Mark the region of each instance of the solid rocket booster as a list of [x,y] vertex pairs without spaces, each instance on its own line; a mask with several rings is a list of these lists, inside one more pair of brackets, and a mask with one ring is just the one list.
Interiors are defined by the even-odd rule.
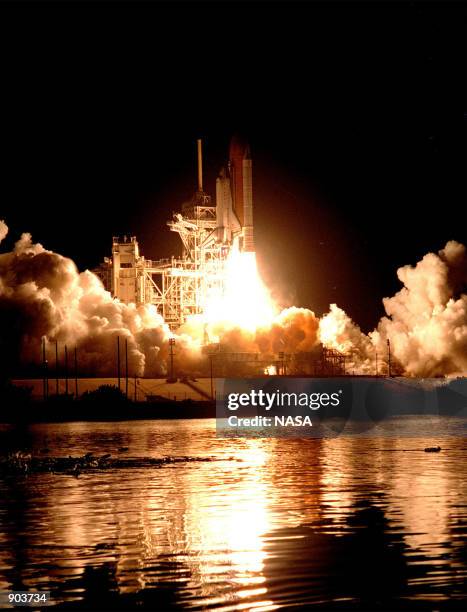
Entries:
[[232,204],[233,208],[242,228],[243,240],[243,251],[254,251],[253,209],[252,186],[252,162],[248,144],[243,140],[238,137],[233,137],[230,144],[229,158],[230,176],[232,195]]

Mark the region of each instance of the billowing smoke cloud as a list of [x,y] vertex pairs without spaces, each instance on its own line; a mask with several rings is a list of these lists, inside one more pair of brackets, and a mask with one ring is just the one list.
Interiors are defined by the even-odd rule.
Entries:
[[323,345],[336,350],[344,354],[347,358],[347,370],[366,374],[375,373],[374,366],[374,349],[370,337],[362,333],[360,329],[350,318],[346,313],[335,304],[331,304],[329,313],[322,317],[319,322],[319,338]]
[[363,334],[342,310],[335,305],[331,306],[329,313],[320,320],[320,338],[324,345],[341,351],[349,357],[349,366],[361,373],[375,373],[375,355],[379,354],[381,371],[387,373],[388,339],[391,347],[393,370],[410,376],[425,377],[467,374],[467,265],[466,248],[461,244],[451,240],[438,254],[429,253],[414,266],[403,266],[396,272],[404,287],[394,296],[383,300],[387,316],[383,317],[375,330],[368,335]]
[[[33,244],[29,234],[23,234],[11,252],[0,254],[0,310],[2,321],[1,339],[5,353],[23,363],[40,363],[42,337],[46,338],[49,357],[53,358],[55,341],[58,341],[62,352],[66,343],[70,352],[77,346],[80,372],[102,375],[116,374],[116,343],[119,336],[123,363],[123,352],[126,339],[128,348],[129,371],[138,375],[160,375],[166,372],[168,338],[172,335],[168,327],[152,305],[126,305],[114,299],[103,287],[99,279],[89,271],[79,273],[72,260],[47,250],[41,244]],[[181,363],[185,360],[189,363],[199,354],[196,345],[183,335],[177,338],[177,352]],[[6,236],[8,229],[3,221],[0,225],[0,235]]]
[[[318,343],[318,319],[312,311],[302,308],[291,307],[284,310],[276,316],[273,322],[263,327],[259,327],[252,332],[224,322],[220,323],[209,323],[203,328],[208,339],[219,338],[225,349],[234,352],[258,352],[264,355],[274,355],[281,351],[286,353],[307,352],[311,351]],[[200,325],[195,321],[184,325],[182,329],[193,337],[197,337],[197,329]]]
[[455,375],[467,373],[467,297],[466,293],[467,279],[467,260],[465,247],[457,242],[451,240],[438,254],[430,253],[414,266],[404,266],[397,271],[398,277],[404,286],[395,296],[383,300],[387,316],[381,320],[376,331],[371,336],[375,346],[381,348],[389,338],[394,356],[408,375],[419,376]]
[[0,220],[0,243],[5,238],[8,232],[8,227],[4,221],[2,220]]
[[[394,296],[383,300],[387,315],[369,335],[364,334],[342,309],[333,304],[327,314],[320,319],[310,310],[294,307],[283,310],[272,323],[252,331],[224,323],[203,323],[201,317],[195,317],[183,325],[176,334],[176,357],[178,372],[197,374],[207,370],[207,359],[200,347],[214,338],[218,339],[226,352],[256,352],[272,358],[282,351],[288,354],[313,352],[322,344],[345,354],[348,369],[361,373],[374,373],[375,353],[379,355],[382,373],[389,338],[395,369],[412,376],[456,375],[467,373],[467,260],[465,247],[455,242],[449,242],[438,254],[428,253],[415,267],[407,266],[398,269],[398,276],[404,287]],[[119,336],[122,350],[127,340],[130,374],[150,376],[166,375],[169,354],[168,341],[172,334],[154,307],[149,305],[126,305],[112,298],[95,275],[88,271],[79,273],[73,261],[33,243],[29,234],[23,234],[11,252],[0,254],[0,314],[2,321],[0,340],[5,352],[21,363],[41,363],[41,339],[45,337],[53,362],[55,340],[71,349],[78,348],[80,374],[114,375],[116,370],[116,341]],[[0,220],[0,240],[6,236],[9,228]]]

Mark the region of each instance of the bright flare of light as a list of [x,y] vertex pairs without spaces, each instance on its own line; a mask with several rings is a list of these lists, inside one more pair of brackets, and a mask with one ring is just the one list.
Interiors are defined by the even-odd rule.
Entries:
[[234,246],[228,257],[223,272],[223,290],[216,291],[207,296],[203,317],[206,323],[221,323],[239,327],[252,331],[259,327],[270,325],[276,313],[276,309],[269,293],[259,275],[257,267],[256,256],[254,252],[241,252]]
[[321,341],[325,346],[332,346],[334,349],[338,343],[336,339],[339,333],[339,326],[337,321],[330,315],[326,315],[320,320],[319,325],[319,333]]
[[273,376],[277,375],[277,369],[275,365],[268,365],[264,370],[264,374]]
[[352,343],[346,331],[346,321],[347,317],[342,310],[331,306],[330,312],[321,318],[319,322],[319,338],[325,347],[334,349],[340,352],[346,353],[352,349]]

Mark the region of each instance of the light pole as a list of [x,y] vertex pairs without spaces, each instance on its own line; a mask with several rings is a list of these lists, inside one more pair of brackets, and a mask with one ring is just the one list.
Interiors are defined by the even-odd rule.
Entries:
[[391,349],[390,340],[388,339],[387,338],[388,356],[388,377],[391,377]]
[[175,338],[170,338],[169,340],[170,358],[171,368],[171,372],[169,382],[175,382],[174,369],[174,354]]
[[125,340],[125,377],[126,381],[125,386],[125,393],[127,400],[128,398],[128,341],[126,337]]
[[118,388],[120,392],[120,347],[119,336],[117,336],[117,370]]
[[46,340],[44,336],[42,339],[42,350],[43,372],[43,396],[44,402],[48,397],[48,362],[46,356]]
[[56,340],[55,345],[55,363],[56,383],[56,394],[58,397],[59,393],[59,375],[58,354],[58,340]]
[[78,373],[77,354],[77,348],[75,345],[74,352],[74,360],[75,388],[75,399],[78,399]]
[[213,355],[211,352],[209,356],[210,358],[210,385],[211,395],[211,399],[214,400],[213,380]]
[[65,392],[67,398],[68,396],[68,354],[67,347],[66,343],[64,347],[65,363]]

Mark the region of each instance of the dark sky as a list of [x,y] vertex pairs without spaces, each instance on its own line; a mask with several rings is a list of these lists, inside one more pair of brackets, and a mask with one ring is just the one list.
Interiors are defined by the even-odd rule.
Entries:
[[373,327],[382,312],[381,299],[399,289],[395,268],[441,248],[449,238],[466,242],[466,55],[465,4],[444,2],[356,3],[175,3],[163,4],[39,4],[0,5],[1,96],[1,147],[0,214],[11,228],[8,246],[25,230],[47,247],[73,258],[81,269],[95,265],[109,252],[113,234],[136,234],[146,257],[163,257],[179,251],[179,241],[164,224],[196,187],[195,138],[204,138],[206,190],[214,195],[215,175],[226,159],[230,135],[240,130],[250,141],[254,166],[255,229],[259,263],[266,279],[296,304],[322,313],[330,302],[337,302],[366,330]]

